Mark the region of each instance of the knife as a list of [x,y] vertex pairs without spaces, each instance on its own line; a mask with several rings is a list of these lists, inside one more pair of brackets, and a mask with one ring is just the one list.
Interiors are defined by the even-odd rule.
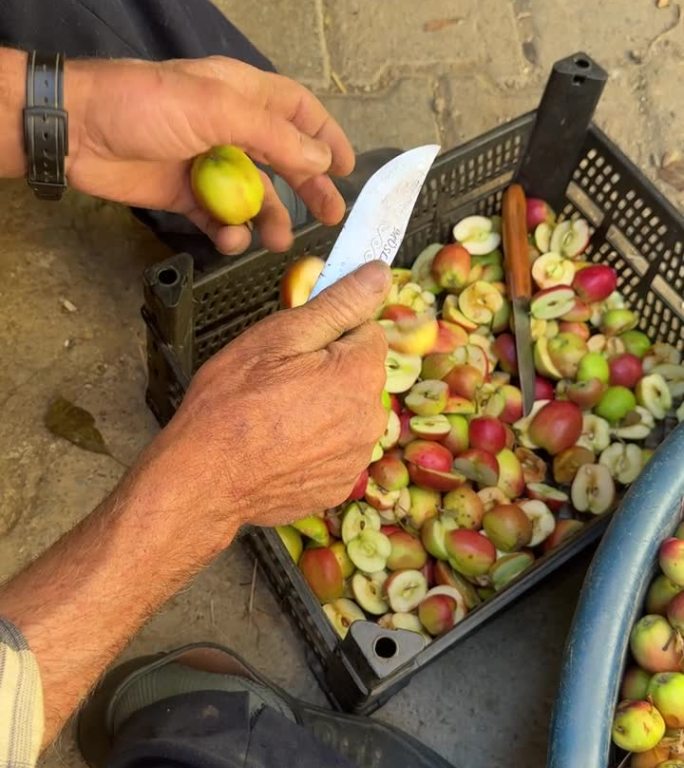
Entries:
[[512,184],[505,190],[503,198],[502,225],[504,253],[509,295],[512,305],[518,371],[523,403],[523,415],[528,415],[534,402],[535,386],[535,371],[532,346],[530,314],[531,282],[531,272],[526,222],[526,200],[522,185]]
[[313,298],[326,288],[367,262],[380,259],[391,266],[403,240],[412,211],[428,172],[440,149],[439,145],[426,145],[409,150],[394,158],[377,170],[363,187],[337,239],[309,298]]

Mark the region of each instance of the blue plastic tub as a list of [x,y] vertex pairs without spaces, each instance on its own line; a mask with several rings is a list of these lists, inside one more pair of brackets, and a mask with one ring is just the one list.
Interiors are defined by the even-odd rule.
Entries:
[[659,448],[628,492],[603,538],[587,574],[568,639],[551,727],[547,768],[608,768],[611,764],[611,725],[627,653],[631,627],[641,614],[643,601],[653,573],[660,543],[673,532],[682,517],[684,493],[684,424],[681,424]]

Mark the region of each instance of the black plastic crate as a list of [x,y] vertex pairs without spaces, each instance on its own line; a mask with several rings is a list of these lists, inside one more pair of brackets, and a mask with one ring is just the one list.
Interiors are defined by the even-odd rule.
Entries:
[[[603,534],[609,515],[593,519],[569,542],[543,557],[492,599],[474,609],[450,631],[424,648],[420,636],[410,632],[385,630],[371,622],[355,622],[344,641],[340,641],[275,531],[253,528],[244,534],[278,596],[307,642],[310,662],[321,685],[335,705],[349,711],[371,713],[407,683],[412,676]],[[587,258],[614,266],[619,274],[618,288],[640,316],[640,327],[653,338],[684,348],[684,218],[602,132],[592,124],[586,135],[583,150],[565,195],[564,215],[580,214],[588,220],[593,231]],[[306,253],[327,256],[340,229],[313,225],[299,232],[287,254],[253,253],[194,280],[192,258],[182,253],[150,269],[145,276],[145,306],[142,311],[148,326],[149,404],[162,425],[171,418],[193,373],[206,359],[248,327],[278,308],[278,283],[287,265]],[[470,213],[499,214],[503,191],[513,178],[536,120],[533,111],[440,156],[431,170],[416,205],[395,265],[408,266],[429,242],[448,242],[452,224]]]

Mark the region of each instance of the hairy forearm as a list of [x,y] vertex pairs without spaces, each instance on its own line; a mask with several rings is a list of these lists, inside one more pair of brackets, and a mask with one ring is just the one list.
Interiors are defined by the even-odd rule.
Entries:
[[46,725],[44,744],[49,743],[109,663],[150,615],[228,544],[237,531],[238,524],[214,530],[206,525],[192,527],[194,499],[182,489],[173,490],[173,466],[154,459],[142,462],[100,507],[0,591],[0,614],[20,628],[38,660],[43,685]]

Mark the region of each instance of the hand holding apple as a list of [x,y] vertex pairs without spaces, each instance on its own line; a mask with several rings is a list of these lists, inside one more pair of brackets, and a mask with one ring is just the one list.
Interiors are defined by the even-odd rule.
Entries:
[[249,157],[237,147],[226,145],[216,147],[196,157],[192,164],[191,175],[191,182],[193,193],[202,207],[220,223],[228,225],[242,225],[255,218],[261,209],[264,197],[264,185],[258,170]]
[[[344,215],[345,203],[327,174],[347,175],[354,166],[354,151],[340,127],[312,92],[289,78],[223,56],[166,61],[68,59],[65,68],[65,94],[70,131],[66,172],[71,186],[89,194],[143,208],[160,209],[184,215],[213,239],[220,252],[237,254],[249,247],[252,232],[245,225],[226,225],[200,205],[190,184],[190,169],[194,158],[221,145],[234,145],[248,154],[254,161],[270,165],[300,195],[315,217],[327,224],[336,224]],[[264,191],[263,204],[255,221],[266,247],[279,252],[287,249],[292,241],[291,222],[266,173],[257,172]]]

